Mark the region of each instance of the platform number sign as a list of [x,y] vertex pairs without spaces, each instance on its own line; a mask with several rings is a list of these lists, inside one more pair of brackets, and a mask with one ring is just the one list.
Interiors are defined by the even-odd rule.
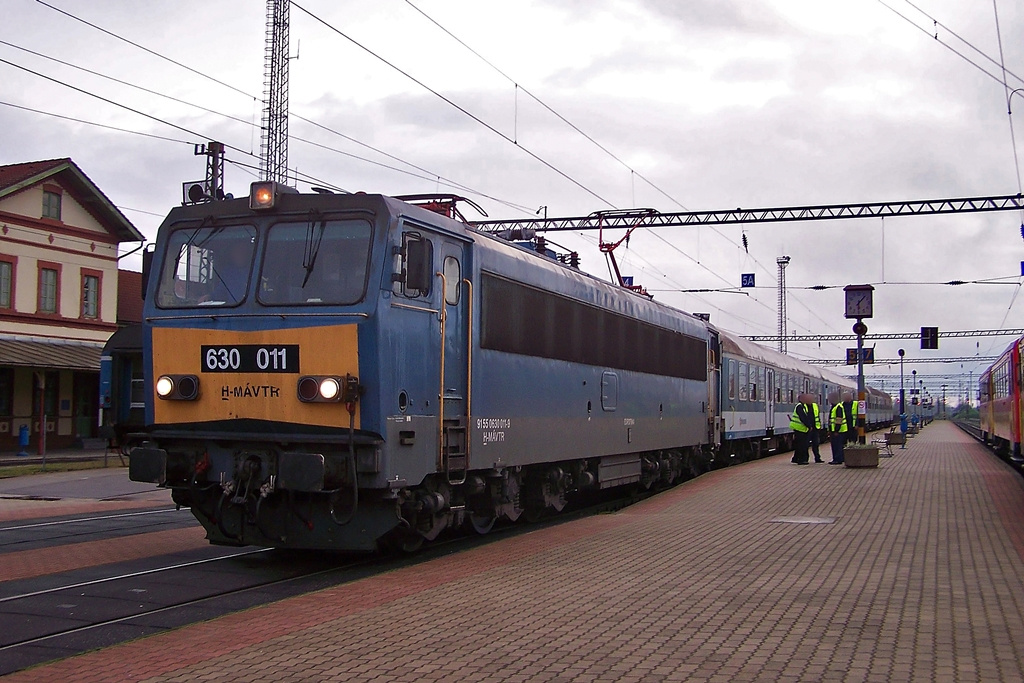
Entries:
[[741,288],[751,288],[755,287],[755,273],[742,273],[741,276]]
[[938,327],[921,327],[921,349],[938,349]]
[[[858,348],[846,348],[846,365],[856,365],[858,361],[857,356]],[[863,361],[866,364],[874,364],[874,347],[865,347],[861,349],[862,353]]]

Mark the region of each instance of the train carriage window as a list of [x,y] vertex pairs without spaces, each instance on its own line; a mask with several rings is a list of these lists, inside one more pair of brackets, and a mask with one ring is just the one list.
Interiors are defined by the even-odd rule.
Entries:
[[728,361],[728,398],[732,400],[736,400],[737,368],[737,363],[734,361]]
[[743,401],[747,401],[749,397],[749,367],[747,363],[739,363],[739,385],[740,391],[739,396],[739,400]]
[[157,295],[157,305],[163,308],[209,306],[235,306],[243,300],[248,289],[251,266],[255,249],[256,231],[254,227],[246,225],[186,228],[173,231],[168,238]]
[[759,381],[760,371],[762,369],[756,366],[751,366],[750,371],[750,379],[749,396],[751,401],[755,401],[759,400],[758,388],[760,383]]
[[445,281],[445,302],[449,305],[456,305],[459,303],[461,287],[461,271],[459,261],[454,257],[448,256],[444,258],[443,270]]
[[372,228],[369,222],[361,219],[339,220],[322,219],[274,224],[269,230],[260,280],[258,299],[263,305],[327,304],[343,305],[356,303],[362,300],[366,285]]

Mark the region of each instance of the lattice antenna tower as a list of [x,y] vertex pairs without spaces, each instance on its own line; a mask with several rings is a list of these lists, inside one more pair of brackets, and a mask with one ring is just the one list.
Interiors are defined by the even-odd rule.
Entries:
[[789,256],[782,256],[777,258],[778,270],[778,324],[779,350],[782,354],[787,352],[787,320],[786,297],[785,269],[791,260]]
[[261,151],[261,172],[264,180],[287,184],[288,166],[288,95],[289,73],[289,24],[290,0],[267,0],[267,30],[265,46],[265,96],[262,120]]

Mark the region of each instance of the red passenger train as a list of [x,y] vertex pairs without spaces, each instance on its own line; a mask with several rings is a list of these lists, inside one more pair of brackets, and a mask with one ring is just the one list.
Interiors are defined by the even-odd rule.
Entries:
[[980,425],[985,443],[992,445],[995,449],[1018,463],[1022,462],[1021,450],[1022,416],[1021,387],[1024,382],[1022,374],[1021,356],[1024,349],[1024,337],[1015,340],[994,363],[982,375],[980,381]]

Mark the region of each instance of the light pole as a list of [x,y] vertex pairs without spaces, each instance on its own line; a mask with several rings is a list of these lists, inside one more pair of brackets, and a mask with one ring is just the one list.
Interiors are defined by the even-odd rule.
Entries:
[[899,397],[900,405],[900,414],[905,416],[905,401],[904,378],[904,360],[905,350],[901,348],[897,351],[900,358],[900,399]]
[[924,421],[923,400],[923,379],[918,380],[919,389],[918,390],[918,413],[920,417],[919,423],[922,427]]
[[[917,381],[916,377],[917,371],[912,369],[912,388],[911,393],[914,394],[917,385]],[[918,411],[917,408],[917,404],[915,404],[913,413],[916,417]],[[918,403],[920,399],[920,396],[918,396]]]

